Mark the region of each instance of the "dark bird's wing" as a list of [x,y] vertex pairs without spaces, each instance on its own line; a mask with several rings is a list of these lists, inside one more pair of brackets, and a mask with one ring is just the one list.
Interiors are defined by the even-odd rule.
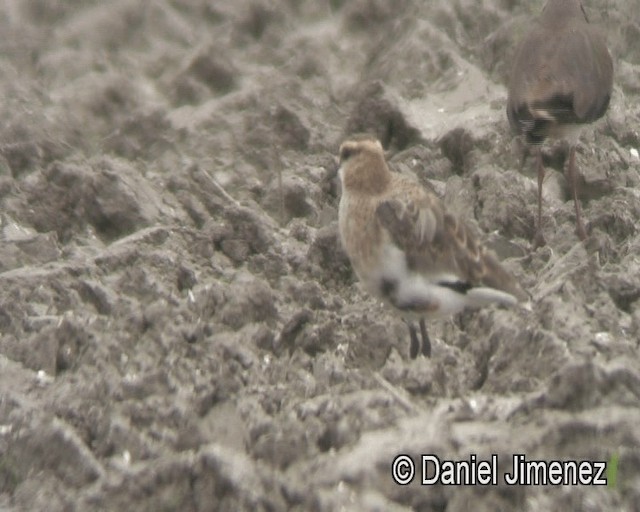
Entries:
[[513,130],[526,136],[529,143],[540,143],[546,136],[551,124],[580,124],[592,122],[604,115],[608,106],[612,90],[613,64],[603,36],[584,20],[577,19],[562,30],[549,28],[537,23],[524,39],[516,53],[510,80],[507,114]]

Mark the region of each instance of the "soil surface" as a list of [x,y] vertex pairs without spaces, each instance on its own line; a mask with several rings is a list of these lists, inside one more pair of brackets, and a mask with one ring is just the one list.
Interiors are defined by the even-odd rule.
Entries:
[[[577,153],[584,211],[591,237],[584,245],[576,239],[574,211],[563,172],[568,148],[561,143],[545,147],[544,228],[548,246],[532,251],[537,181],[532,157],[525,160],[505,121],[506,83],[514,48],[543,2],[526,0],[240,0],[232,3],[209,0],[1,0],[0,7],[0,509],[10,511],[241,511],[353,511],[638,510],[640,495],[640,13],[636,0],[585,0],[588,16],[606,31],[615,64],[615,89],[607,116],[584,131]],[[336,152],[345,135],[365,130],[380,136],[395,170],[414,175],[471,224],[531,294],[531,304],[511,310],[492,308],[429,324],[434,357],[409,360],[407,326],[359,288],[337,237]],[[607,461],[608,486],[484,486],[448,486],[396,485],[391,478],[391,464],[397,454],[433,454],[451,460],[499,458],[500,474],[510,469],[514,453],[541,460]]]

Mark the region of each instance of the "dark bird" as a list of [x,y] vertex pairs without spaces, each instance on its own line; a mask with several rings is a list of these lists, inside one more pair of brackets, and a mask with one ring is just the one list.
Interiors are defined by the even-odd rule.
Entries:
[[568,175],[575,205],[577,235],[583,241],[587,237],[578,196],[578,178],[575,159],[575,152],[581,128],[603,116],[608,108],[613,86],[613,64],[604,37],[598,29],[590,24],[580,0],[548,0],[541,14],[524,38],[516,52],[511,73],[508,95],[507,113],[510,125],[515,132],[524,136],[526,142],[537,147],[538,198],[537,226],[534,241],[535,247],[546,244],[541,227],[542,184],[545,174],[540,147],[546,138],[565,139],[570,143]]

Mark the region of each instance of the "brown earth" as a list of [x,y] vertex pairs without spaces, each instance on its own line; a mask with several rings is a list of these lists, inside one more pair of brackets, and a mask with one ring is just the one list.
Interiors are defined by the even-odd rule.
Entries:
[[[587,14],[607,31],[616,71],[615,90],[607,117],[584,133],[578,152],[585,212],[592,237],[585,246],[577,242],[573,210],[562,171],[567,152],[562,144],[544,150],[550,174],[545,185],[544,228],[549,246],[531,252],[536,185],[531,158],[519,173],[518,152],[504,117],[508,66],[515,44],[543,2],[523,0],[331,0],[154,1],[2,0],[0,34],[0,510],[274,511],[391,510],[636,510],[640,501],[640,158],[640,16],[636,0],[587,0]],[[533,297],[530,309],[488,309],[430,325],[434,358],[409,361],[406,326],[359,289],[337,238],[336,151],[346,133],[365,130],[379,134],[397,171],[413,173],[478,228]],[[518,452],[540,460],[608,460],[609,486],[479,487],[397,486],[391,479],[391,462],[397,454],[433,454],[449,459],[485,458],[498,453],[502,472]]]

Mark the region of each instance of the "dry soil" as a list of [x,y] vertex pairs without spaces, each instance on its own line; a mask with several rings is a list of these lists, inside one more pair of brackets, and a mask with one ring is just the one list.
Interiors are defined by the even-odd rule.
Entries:
[[[152,0],[1,0],[0,11],[0,509],[10,511],[210,511],[353,511],[638,510],[640,497],[640,17],[637,0],[585,0],[589,17],[607,32],[616,72],[613,98],[606,118],[585,131],[578,152],[584,210],[591,236],[587,244],[579,243],[563,170],[568,150],[562,143],[545,148],[544,228],[548,246],[531,251],[537,187],[532,158],[520,165],[520,147],[509,132],[505,112],[508,66],[516,44],[543,3],[539,0]],[[336,151],[343,137],[359,130],[379,135],[397,172],[411,173],[432,188],[494,248],[532,296],[530,308],[482,310],[430,325],[434,358],[409,360],[406,326],[358,287],[337,237]],[[540,459],[608,461],[609,486],[448,486],[394,485],[391,462],[400,453],[455,459],[499,457],[501,471],[508,470],[513,453]]]

